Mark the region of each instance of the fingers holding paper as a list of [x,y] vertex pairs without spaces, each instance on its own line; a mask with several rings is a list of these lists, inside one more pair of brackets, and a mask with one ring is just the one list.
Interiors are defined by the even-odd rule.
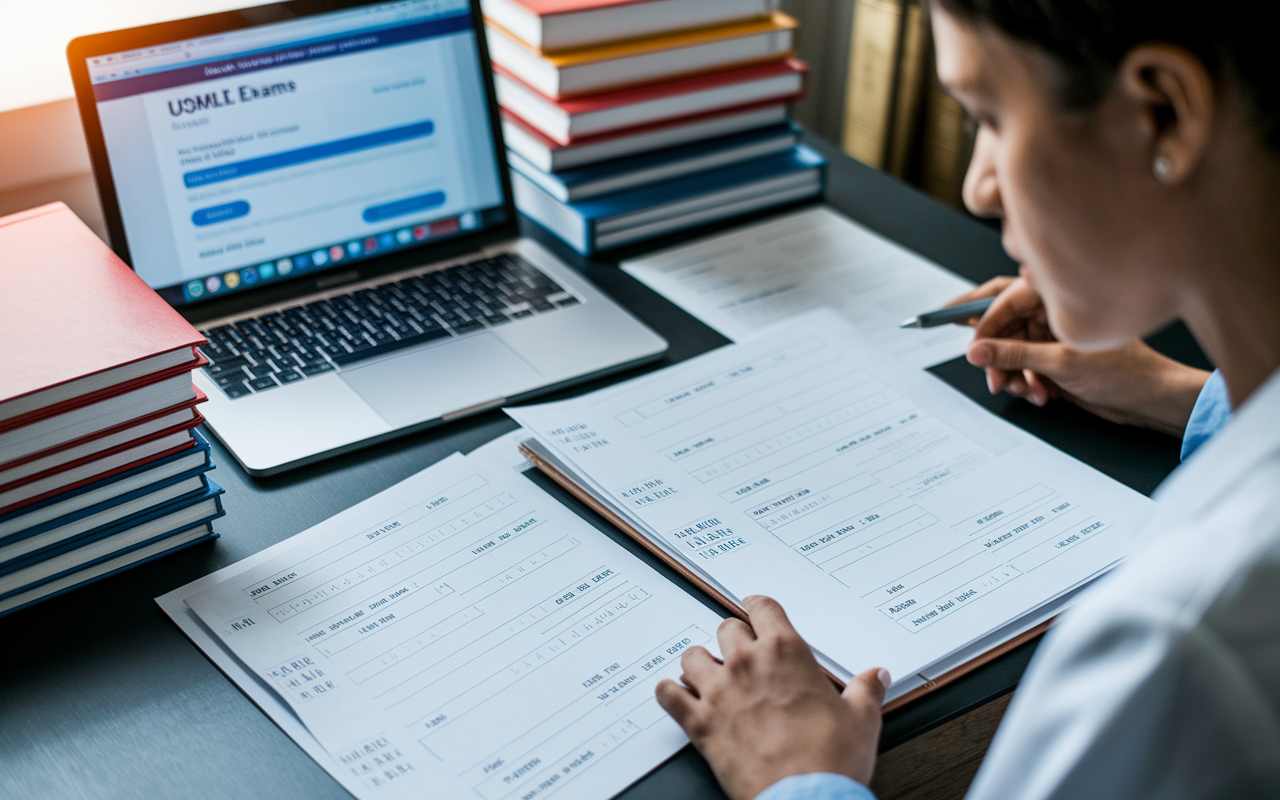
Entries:
[[889,680],[886,671],[874,668],[856,677],[841,694],[828,679],[776,600],[759,596],[747,598],[744,604],[750,616],[750,625],[734,618],[724,622],[717,633],[723,660],[714,658],[705,648],[691,648],[682,656],[683,684],[668,679],[657,686],[657,699],[682,727],[707,759],[725,791],[733,800],[749,800],[785,776],[815,772],[845,774],[865,784],[871,778],[881,723],[880,709]]

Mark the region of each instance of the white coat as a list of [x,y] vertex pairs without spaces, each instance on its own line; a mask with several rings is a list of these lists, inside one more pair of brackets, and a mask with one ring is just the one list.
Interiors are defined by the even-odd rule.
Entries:
[[1016,695],[967,797],[973,800],[1232,798],[1280,797],[1280,376],[1277,372],[1233,416],[1229,423],[1171,476],[1155,495],[1158,505],[1129,560],[1086,595],[1047,635]]

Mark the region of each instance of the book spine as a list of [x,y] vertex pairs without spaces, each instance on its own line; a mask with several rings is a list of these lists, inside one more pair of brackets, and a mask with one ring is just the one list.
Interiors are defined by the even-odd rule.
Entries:
[[972,152],[973,138],[968,128],[966,114],[960,103],[943,90],[935,75],[931,85],[925,112],[920,163],[920,186],[926,193],[958,209],[963,207],[961,194],[967,165]]
[[929,21],[927,9],[919,2],[912,0],[906,7],[902,28],[901,50],[893,106],[893,118],[890,126],[885,164],[887,171],[900,178],[907,178],[921,129],[927,78],[933,66],[929,44]]
[[843,150],[854,158],[877,169],[884,167],[890,120],[894,96],[894,86],[903,12],[900,0],[857,0],[853,17],[842,142]]
[[589,255],[593,247],[591,223],[576,213],[565,204],[559,202],[519,172],[513,170],[511,176],[514,198],[520,212],[550,231],[582,255]]

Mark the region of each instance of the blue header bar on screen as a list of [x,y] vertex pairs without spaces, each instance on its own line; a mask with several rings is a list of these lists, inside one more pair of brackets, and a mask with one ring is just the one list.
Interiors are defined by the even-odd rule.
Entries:
[[222,58],[196,65],[179,67],[136,77],[100,83],[93,86],[94,97],[98,102],[151,92],[172,87],[244,74],[291,64],[340,56],[347,54],[444,36],[471,30],[472,22],[468,11],[426,21],[387,29],[348,33],[340,36]]
[[183,177],[185,188],[193,188],[277,169],[282,169],[300,164],[429,136],[434,130],[433,122],[429,120],[422,122],[333,141],[185,173]]

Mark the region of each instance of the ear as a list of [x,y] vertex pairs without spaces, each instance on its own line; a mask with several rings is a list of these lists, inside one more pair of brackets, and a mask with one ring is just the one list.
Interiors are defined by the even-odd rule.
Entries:
[[1214,82],[1203,62],[1184,48],[1163,44],[1147,44],[1136,47],[1126,55],[1118,70],[1118,87],[1139,105],[1144,136],[1148,142],[1148,152],[1155,179],[1169,185],[1179,184],[1194,172],[1208,147],[1217,112]]

